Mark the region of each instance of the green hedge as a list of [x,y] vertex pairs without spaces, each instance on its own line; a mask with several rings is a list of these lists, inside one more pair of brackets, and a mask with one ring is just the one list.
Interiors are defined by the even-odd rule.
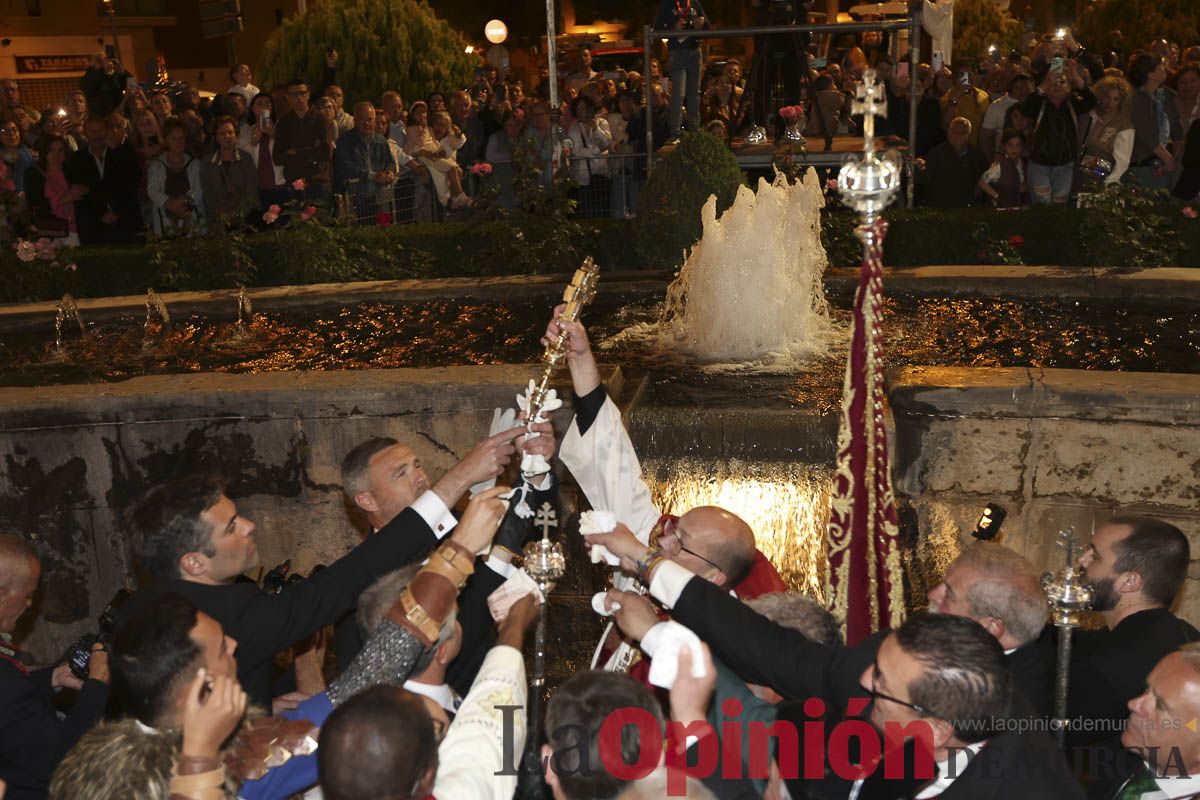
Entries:
[[[511,257],[520,240],[538,248],[539,238],[553,235],[544,224],[517,218],[485,222],[357,228],[322,226],[314,223],[246,236],[212,236],[165,242],[147,246],[77,248],[65,257],[78,266],[73,272],[44,262],[25,263],[16,259],[11,243],[0,248],[0,302],[56,299],[66,292],[82,297],[144,293],[149,286],[161,291],[192,290],[359,280],[570,272],[586,254],[608,269],[669,269],[677,266],[678,257],[643,258],[637,246],[637,224],[623,220],[581,220],[582,235],[567,246],[540,250],[557,254],[543,262],[525,259],[519,265]],[[1024,243],[1011,249],[1025,265],[1126,266],[1113,261],[1114,243],[1127,228],[1132,246],[1149,219],[1176,250],[1166,259],[1163,249],[1141,251],[1148,265],[1200,267],[1200,220],[1187,219],[1176,206],[1160,206],[1151,211],[1139,210],[1136,221],[1110,211],[1041,208],[1003,214],[978,208],[947,211],[894,209],[887,214],[890,224],[884,259],[888,266],[986,263],[990,257],[986,244],[1005,243],[1018,234]],[[856,217],[843,209],[830,209],[824,216],[824,241],[834,266],[852,266],[859,260],[860,245],[854,234]],[[1102,237],[1083,235],[1087,225],[1103,225]]]

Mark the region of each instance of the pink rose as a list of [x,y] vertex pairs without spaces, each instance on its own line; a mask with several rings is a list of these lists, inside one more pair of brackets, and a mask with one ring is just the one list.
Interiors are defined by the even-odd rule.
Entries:
[[486,162],[482,162],[474,165],[470,168],[471,173],[478,176],[486,176],[491,174],[493,168],[491,164]]
[[1182,212],[1184,216],[1190,219],[1197,219],[1200,215],[1197,211],[1195,207],[1189,205],[1182,207]]
[[296,191],[301,192],[305,191],[306,187],[306,182],[303,178],[299,178],[292,182],[292,188]]
[[22,239],[18,239],[14,246],[14,248],[19,259],[24,262],[33,262],[37,257],[36,246],[33,242]]
[[309,205],[300,215],[301,221],[306,221],[312,218],[316,214],[317,210],[316,205]]
[[834,178],[829,178],[826,185],[828,191],[838,191],[838,181]]
[[56,246],[52,240],[46,237],[40,237],[34,245],[36,254],[39,258],[50,261],[54,259]]
[[281,214],[281,210],[280,206],[276,204],[272,204],[263,215],[264,222],[269,225],[274,223]]

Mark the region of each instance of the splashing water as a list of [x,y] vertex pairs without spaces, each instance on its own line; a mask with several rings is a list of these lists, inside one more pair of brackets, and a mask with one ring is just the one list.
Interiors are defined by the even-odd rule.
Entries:
[[820,212],[824,201],[818,176],[811,167],[801,180],[791,185],[780,172],[771,183],[761,178],[757,192],[741,186],[733,204],[718,220],[713,196],[702,209],[703,235],[687,258],[678,278],[670,285],[656,337],[659,349],[679,353],[705,362],[786,362],[827,354],[835,336],[821,279],[829,262],[820,239]]

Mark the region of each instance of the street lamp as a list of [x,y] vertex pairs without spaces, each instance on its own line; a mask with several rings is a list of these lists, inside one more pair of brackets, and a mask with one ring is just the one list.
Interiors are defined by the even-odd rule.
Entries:
[[486,40],[495,45],[499,45],[506,40],[508,31],[505,23],[498,19],[492,19],[486,23],[484,31]]

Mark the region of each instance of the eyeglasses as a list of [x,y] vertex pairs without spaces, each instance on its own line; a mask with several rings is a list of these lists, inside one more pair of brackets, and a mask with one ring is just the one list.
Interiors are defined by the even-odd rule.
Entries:
[[723,572],[723,568],[710,560],[683,545],[677,520],[669,519],[663,525],[662,532],[652,544],[660,549],[669,558],[673,558],[682,552],[691,555],[717,570]]
[[876,689],[876,681],[879,674],[878,663],[872,664],[870,695],[877,700],[882,699],[911,709],[923,716],[933,716],[929,710],[920,705],[903,700],[881,692]]

